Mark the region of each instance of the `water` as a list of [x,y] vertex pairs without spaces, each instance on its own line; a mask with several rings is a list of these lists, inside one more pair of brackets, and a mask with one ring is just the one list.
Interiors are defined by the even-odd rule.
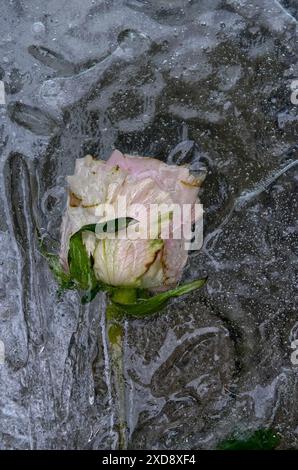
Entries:
[[203,290],[172,302],[164,314],[144,321],[132,321],[126,326],[125,369],[130,448],[167,449],[212,448],[231,433],[273,426],[282,434],[281,448],[297,447],[297,367],[291,363],[291,343],[297,332],[297,171],[295,149],[297,142],[297,107],[291,103],[291,81],[297,79],[297,7],[294,1],[225,0],[191,1],[65,1],[52,0],[41,6],[32,0],[6,2],[1,19],[1,51],[0,78],[5,84],[5,105],[0,105],[1,196],[0,337],[5,344],[5,365],[0,365],[1,448],[77,448],[108,449],[117,446],[111,403],[113,396],[105,339],[102,329],[104,299],[100,297],[89,306],[81,307],[77,293],[68,292],[58,300],[55,284],[37,245],[36,226],[52,250],[57,248],[60,224],[65,202],[65,175],[72,173],[75,159],[89,153],[106,159],[114,147],[126,152],[157,157],[165,161],[191,164],[192,169],[206,177],[201,196],[205,211],[205,242],[202,251],[191,255],[183,280],[209,275],[208,286]]

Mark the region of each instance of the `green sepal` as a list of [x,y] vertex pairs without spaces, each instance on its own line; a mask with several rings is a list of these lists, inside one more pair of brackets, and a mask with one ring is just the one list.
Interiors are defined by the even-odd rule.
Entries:
[[78,289],[87,291],[81,299],[81,304],[86,304],[92,301],[96,296],[98,292],[104,289],[104,285],[96,279],[93,267],[93,260],[91,256],[89,256],[82,240],[82,232],[77,232],[72,236],[70,240],[68,257],[69,269],[69,274],[75,285]]
[[38,229],[37,230],[37,237],[39,245],[41,255],[46,259],[53,274],[59,286],[59,290],[58,292],[60,295],[62,290],[74,288],[74,284],[70,277],[68,273],[65,272],[62,266],[58,255],[48,252],[45,246],[44,242]]
[[177,297],[184,295],[204,286],[208,278],[204,278],[194,281],[190,282],[176,288],[156,295],[147,299],[146,298],[140,299],[140,298],[134,303],[123,303],[115,302],[113,303],[130,316],[141,317],[152,314],[164,308],[170,298]]
[[97,283],[94,272],[93,268],[93,264],[91,258],[88,254],[86,250],[85,246],[82,240],[82,233],[76,233],[70,238],[69,247],[68,258],[69,270],[70,278],[75,281],[78,287],[83,290],[90,290],[94,289]]
[[81,303],[84,305],[90,303],[96,296],[101,290],[105,290],[105,286],[102,284],[98,282],[98,284],[94,287],[88,290],[86,294],[84,294],[81,298]]
[[253,434],[240,437],[239,438],[235,437],[228,439],[224,441],[218,445],[217,449],[222,450],[271,450],[275,449],[278,445],[280,441],[280,437],[277,433],[270,429],[264,430],[261,429],[254,432]]
[[65,272],[61,265],[60,259],[57,255],[50,253],[43,254],[46,258],[48,262],[50,268],[59,286],[59,292],[60,292],[67,289],[71,289],[75,288],[75,284],[68,273]]
[[74,235],[81,233],[85,231],[90,231],[94,233],[116,233],[121,230],[128,227],[128,225],[134,224],[138,222],[137,220],[131,217],[122,217],[110,220],[100,223],[88,224],[80,228]]

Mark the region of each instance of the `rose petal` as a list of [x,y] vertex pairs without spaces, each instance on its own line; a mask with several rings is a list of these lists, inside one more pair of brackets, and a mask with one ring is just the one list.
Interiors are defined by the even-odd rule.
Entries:
[[196,200],[200,183],[197,179],[190,174],[188,168],[179,166],[169,165],[157,159],[146,157],[134,156],[123,154],[116,149],[111,155],[107,162],[107,165],[113,167],[118,166],[123,170],[140,179],[150,178],[154,180],[162,190],[170,194],[172,201],[181,204],[190,203],[194,203]]
[[99,241],[94,253],[94,268],[96,277],[104,283],[114,286],[130,286],[137,287],[140,283],[139,279],[147,271],[154,260],[158,251],[161,249],[163,242],[160,240],[141,240],[111,239],[107,238]]

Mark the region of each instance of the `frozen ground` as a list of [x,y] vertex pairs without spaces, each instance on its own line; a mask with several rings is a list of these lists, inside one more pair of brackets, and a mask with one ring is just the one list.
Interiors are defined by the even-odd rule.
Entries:
[[[166,161],[171,151],[181,142],[182,153],[172,152],[175,160],[205,162],[209,170],[202,196],[205,208],[205,244],[200,253],[192,253],[184,280],[209,274],[208,286],[204,290],[171,304],[163,316],[128,323],[126,337],[126,376],[130,441],[131,448],[164,449],[212,448],[231,433],[273,427],[282,434],[281,448],[298,447],[298,366],[291,363],[291,342],[298,338],[297,297],[297,166],[293,165],[278,178],[276,173],[297,158],[297,105],[291,103],[291,82],[298,78],[297,55],[297,0],[114,0],[47,0],[8,0],[1,6],[0,79],[5,82],[6,105],[0,105],[1,198],[0,215],[1,244],[0,281],[0,337],[5,347],[5,364],[0,365],[0,447],[4,449],[108,449],[117,446],[111,406],[111,390],[103,324],[104,300],[100,297],[88,307],[80,307],[77,294],[69,292],[59,301],[51,274],[39,251],[36,238],[36,226],[55,245],[64,204],[64,175],[72,173],[75,158],[91,153],[106,159],[113,147],[132,153],[157,156]],[[264,189],[260,182],[272,175],[272,184]]]

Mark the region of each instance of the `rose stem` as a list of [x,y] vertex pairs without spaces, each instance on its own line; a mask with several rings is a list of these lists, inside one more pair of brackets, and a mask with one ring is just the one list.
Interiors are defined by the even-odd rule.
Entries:
[[[122,450],[127,449],[127,431],[126,408],[125,383],[124,379],[123,354],[124,333],[123,322],[123,316],[117,306],[111,302],[107,302],[106,321],[112,370],[114,381],[116,397],[116,404],[118,415],[119,437],[119,449]],[[126,289],[122,288],[114,291],[112,298],[115,302],[124,304],[135,302],[136,296],[134,289]]]

